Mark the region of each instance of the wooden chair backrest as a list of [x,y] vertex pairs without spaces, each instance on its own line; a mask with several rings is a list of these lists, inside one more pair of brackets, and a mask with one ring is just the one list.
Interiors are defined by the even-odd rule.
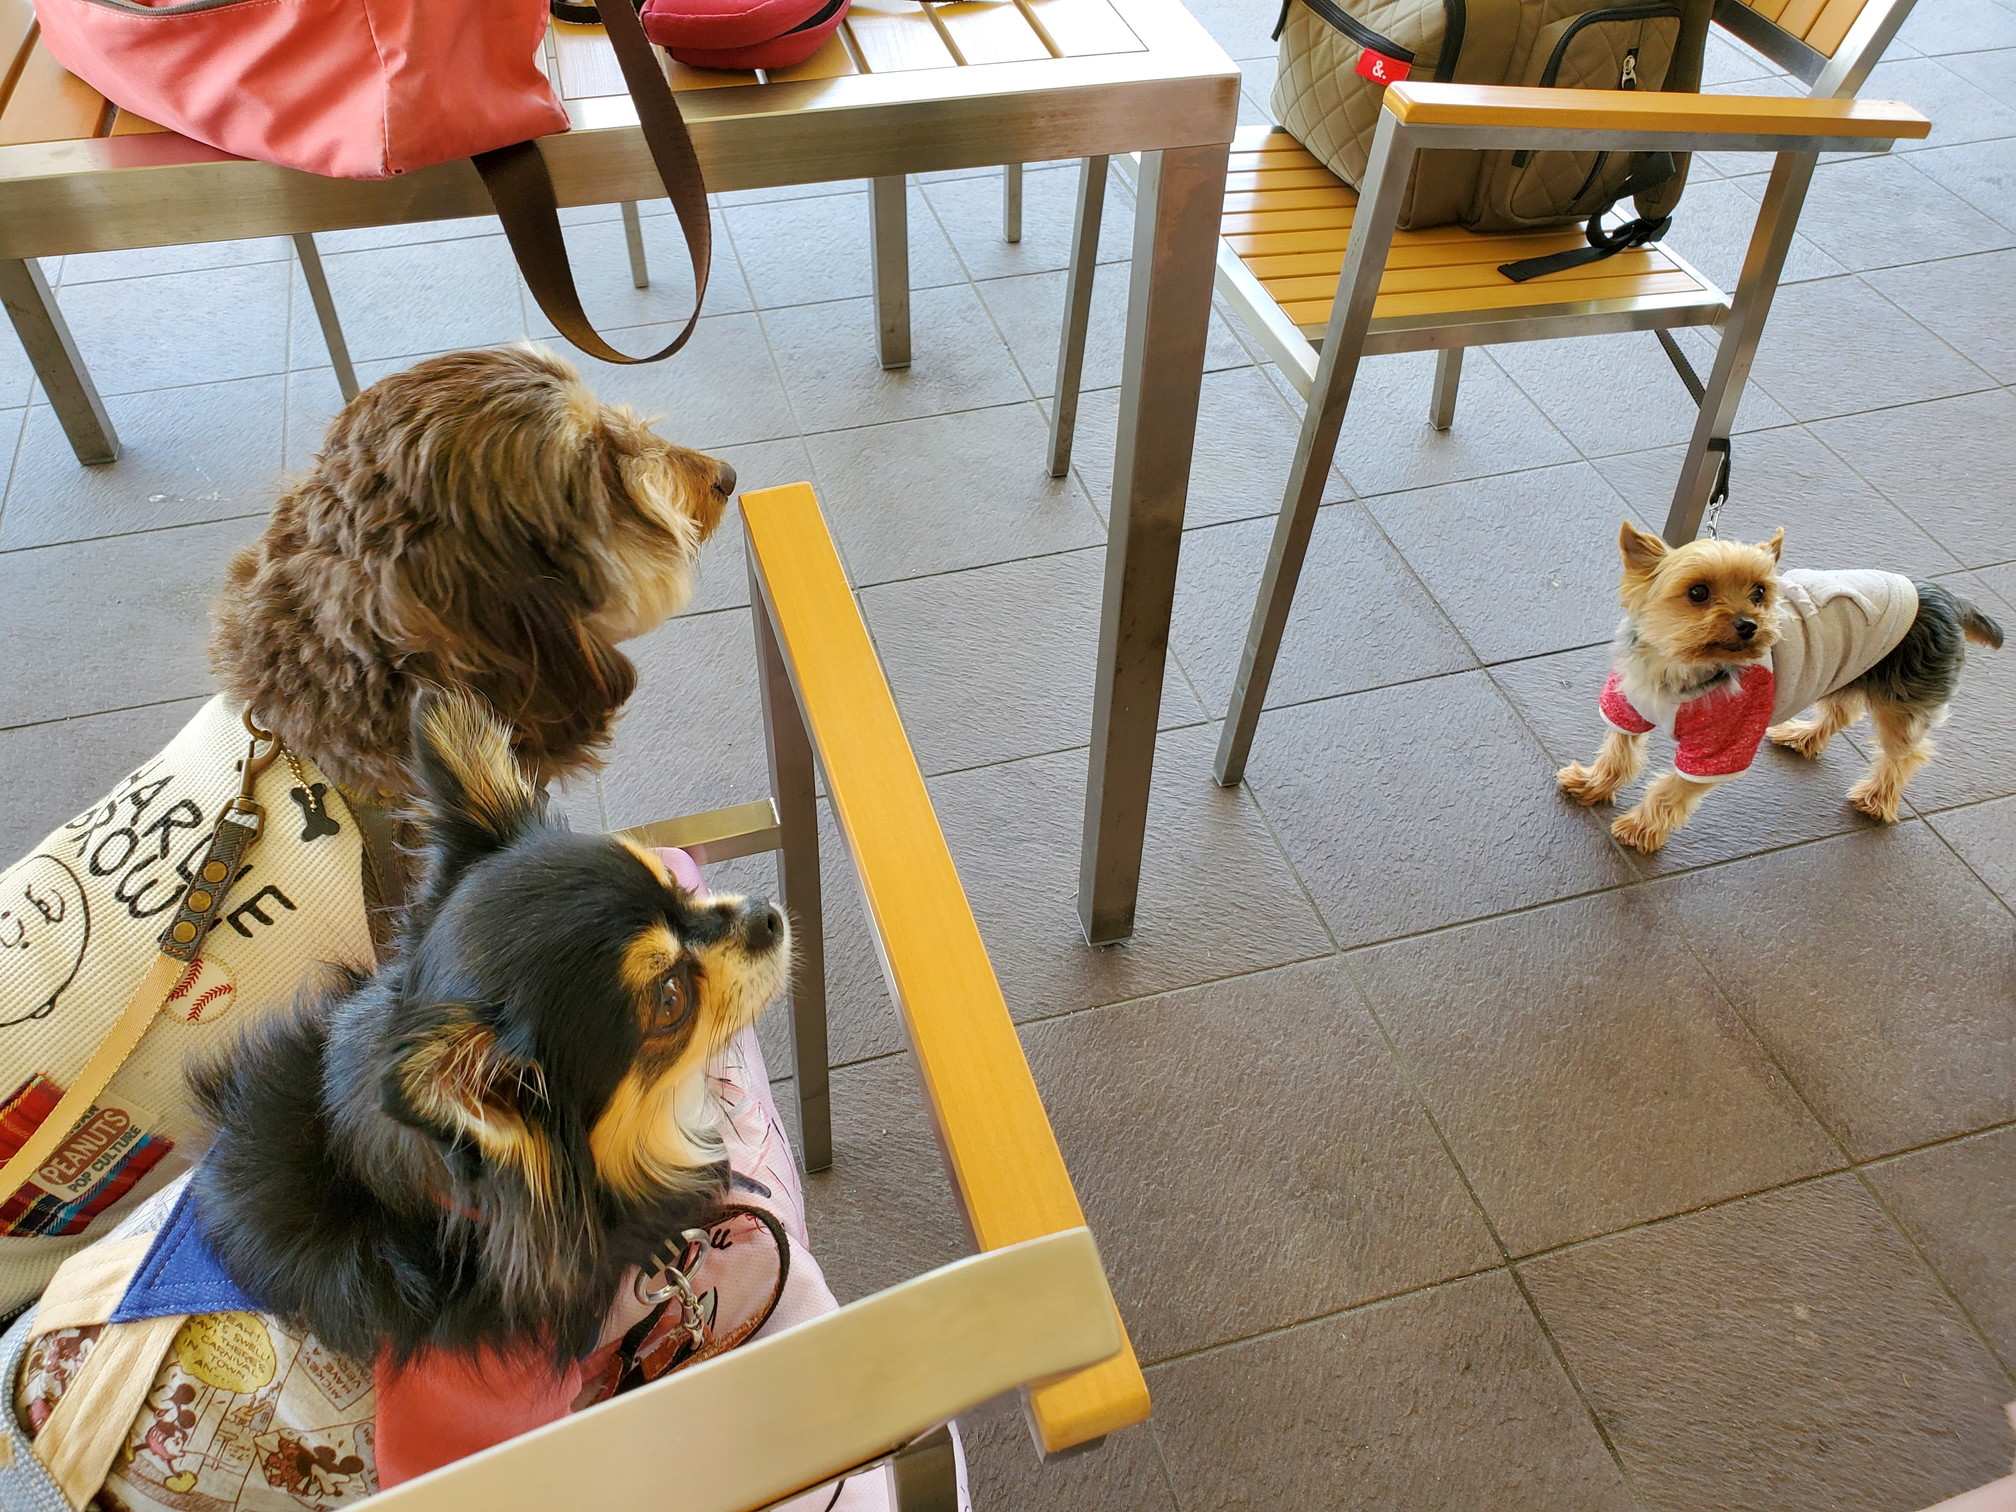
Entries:
[[1717,0],[1715,19],[1733,35],[1809,85],[1814,96],[1841,98],[1855,95],[1909,13],[1915,0]]

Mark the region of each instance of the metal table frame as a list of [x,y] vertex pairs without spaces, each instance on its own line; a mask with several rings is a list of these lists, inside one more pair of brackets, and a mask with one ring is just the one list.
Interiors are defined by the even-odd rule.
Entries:
[[[1137,51],[683,91],[680,98],[710,187],[718,191],[863,178],[886,181],[931,171],[1141,152],[1142,156],[1090,751],[1079,910],[1088,940],[1105,944],[1131,934],[1209,316],[1219,213],[1241,75],[1223,51],[1174,0],[1110,0],[1143,46]],[[80,459],[112,460],[114,433],[33,259],[64,254],[314,232],[488,214],[491,209],[472,167],[461,161],[382,181],[333,180],[232,157],[173,134],[155,132],[0,148],[0,294]],[[543,142],[562,206],[628,202],[660,194],[627,96],[569,101],[575,130]],[[885,329],[885,362],[900,355],[887,346],[908,331]]]

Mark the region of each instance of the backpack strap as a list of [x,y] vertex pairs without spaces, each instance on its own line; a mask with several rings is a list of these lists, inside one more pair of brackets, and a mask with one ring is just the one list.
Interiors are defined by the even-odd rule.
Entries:
[[522,142],[476,155],[472,159],[487,188],[512,251],[541,311],[566,340],[591,356],[619,365],[664,360],[684,346],[697,327],[711,269],[711,222],[704,183],[689,133],[665,75],[631,0],[615,0],[598,10],[626,80],[656,171],[680,222],[694,273],[693,310],[671,341],[655,353],[632,357],[613,348],[598,334],[582,307],[558,219],[558,206],[551,178],[537,141]]
[[1673,223],[1670,214],[1656,219],[1640,216],[1606,232],[1601,221],[1624,198],[1644,194],[1673,178],[1678,168],[1672,152],[1645,153],[1645,161],[1620,184],[1610,199],[1589,216],[1585,233],[1589,246],[1500,265],[1499,271],[1509,279],[1519,283],[1607,258],[1628,248],[1645,245],[1664,235]]

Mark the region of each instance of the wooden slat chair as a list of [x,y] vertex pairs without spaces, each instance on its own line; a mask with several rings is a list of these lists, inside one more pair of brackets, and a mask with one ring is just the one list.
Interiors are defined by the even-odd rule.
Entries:
[[[1367,355],[1433,348],[1438,354],[1429,423],[1446,430],[1453,420],[1463,350],[1468,346],[1625,330],[1654,330],[1692,391],[1701,386],[1669,332],[1677,326],[1721,324],[1730,299],[1661,243],[1529,285],[1523,291],[1497,272],[1499,264],[1583,245],[1579,228],[1480,236],[1447,227],[1397,232],[1368,339]],[[1277,127],[1245,127],[1235,143],[1225,202],[1217,287],[1306,398],[1337,277],[1342,267],[1359,196]],[[1715,22],[1807,85],[1812,99],[1852,99],[1907,17],[1916,0],[1717,0]],[[1070,462],[1107,160],[1091,159],[1081,169],[1080,206],[1060,346],[1050,449],[1052,474],[1062,477]],[[1114,164],[1131,178],[1133,159]]]
[[[1241,780],[1359,363],[1368,350],[1419,350],[1452,326],[1463,343],[1652,326],[1667,343],[1674,324],[1719,324],[1721,337],[1712,371],[1701,381],[1669,345],[1700,406],[1664,529],[1674,543],[1694,538],[1727,457],[1728,438],[1819,153],[1929,135],[1929,121],[1904,104],[1850,100],[1469,86],[1409,82],[1388,88],[1342,268],[1324,316],[1321,356],[1308,376],[1309,401],[1215,760],[1217,780],[1229,786]],[[1384,281],[1393,278],[1394,223],[1416,152],[1440,147],[1636,151],[1767,151],[1776,155],[1733,299],[1656,244],[1637,267],[1609,276],[1604,262],[1564,275],[1568,304],[1552,309],[1539,304],[1552,277],[1522,287],[1464,282],[1444,271],[1429,275],[1445,287],[1383,294]],[[1243,261],[1241,269],[1261,309],[1273,311],[1278,335],[1296,335],[1307,312],[1285,313]],[[1518,242],[1540,253],[1553,250],[1545,233]],[[1383,346],[1371,339],[1383,306],[1388,313]],[[1459,316],[1441,307],[1454,301],[1477,307]],[[1606,289],[1602,280],[1613,278],[1636,288]]]
[[[1886,150],[1893,138],[1926,136],[1930,125],[1906,106],[1858,106],[1852,99],[1902,23],[1914,0],[1719,0],[1715,19],[1729,31],[1811,85],[1805,98],[1494,88],[1416,83],[1394,86],[1378,130],[1399,159],[1434,145],[1632,150],[1774,151],[1776,158],[1733,298],[1661,242],[1517,285],[1499,271],[1501,264],[1585,245],[1580,226],[1508,235],[1472,233],[1455,226],[1400,232],[1393,227],[1402,179],[1385,185],[1391,206],[1379,206],[1376,148],[1360,196],[1278,127],[1245,127],[1233,144],[1215,286],[1309,404],[1215,761],[1217,780],[1231,786],[1241,779],[1357,367],[1363,356],[1434,349],[1438,357],[1428,419],[1439,430],[1453,423],[1463,350],[1469,346],[1638,330],[1653,330],[1700,409],[1664,529],[1673,542],[1693,538],[1727,464],[1730,431],[1820,150]],[[1091,158],[1083,171],[1052,412],[1051,471],[1060,477],[1069,467],[1107,162]],[[1686,325],[1720,328],[1718,356],[1706,380],[1695,373],[1671,332]]]
[[[817,783],[822,776],[964,1217],[985,1264],[951,1267],[772,1342],[823,1329],[819,1342],[805,1341],[685,1385],[676,1379],[429,1478],[414,1507],[632,1506],[646,1503],[639,1476],[676,1486],[681,1509],[756,1507],[909,1444],[896,1462],[904,1512],[948,1506],[950,1454],[943,1435],[915,1435],[1000,1392],[1029,1381],[1028,1416],[1042,1454],[1084,1447],[1149,1415],[1147,1388],[1083,1229],[1085,1221],[879,663],[811,487],[800,484],[742,495],[772,795],[745,805],[624,830],[637,844],[684,847],[704,864],[771,849],[779,853],[779,899],[794,921],[793,1078],[806,1169],[832,1164]],[[638,1459],[634,1445],[689,1442],[710,1466],[722,1462],[714,1432],[736,1415],[713,1405],[699,1380],[717,1380],[735,1403],[765,1402],[773,1433],[781,1410],[805,1414],[805,1434],[788,1456],[763,1455],[712,1490],[664,1480],[665,1452]],[[1021,1299],[1056,1284],[1055,1302],[1020,1317]],[[891,1331],[868,1348],[857,1312]],[[984,1306],[1000,1314],[948,1322],[954,1313]],[[522,1478],[527,1494],[508,1499],[500,1489]],[[1070,1243],[1030,1243],[1075,1234]]]

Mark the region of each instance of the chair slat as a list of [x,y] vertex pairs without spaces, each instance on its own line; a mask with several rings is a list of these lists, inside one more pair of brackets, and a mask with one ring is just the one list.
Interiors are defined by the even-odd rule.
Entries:
[[[1476,236],[1465,242],[1395,240],[1387,261],[1388,270],[1473,264],[1495,268],[1505,262],[1569,250],[1586,244],[1579,227],[1567,231],[1509,236]],[[1271,288],[1277,279],[1310,276],[1328,276],[1333,282],[1342,269],[1345,248],[1241,258],[1254,275]],[[1673,265],[1662,252],[1657,254],[1668,268]]]
[[1789,0],[1745,0],[1749,9],[1775,24],[1786,8]]
[[1256,190],[1233,192],[1228,189],[1224,199],[1224,207],[1227,212],[1271,211],[1330,207],[1348,209],[1356,206],[1357,194],[1332,177],[1328,186],[1286,187],[1270,185]]
[[1083,57],[1144,50],[1142,42],[1106,0],[1019,0],[1040,30],[1048,36],[1063,57]]
[[1272,168],[1228,172],[1227,192],[1251,192],[1269,189],[1285,189],[1334,186],[1338,183],[1336,176],[1321,166]]
[[1803,37],[1828,4],[1828,0],[1789,0],[1775,21],[1778,26],[1795,37]]
[[[1556,275],[1545,281],[1514,286],[1499,270],[1499,260],[1432,263],[1414,267],[1387,267],[1380,282],[1381,297],[1398,294],[1431,292],[1441,290],[1495,290],[1524,287],[1526,303],[1552,301],[1554,288],[1568,279],[1568,274]],[[1334,294],[1337,275],[1334,271],[1327,275],[1318,274],[1267,278],[1262,281],[1270,294],[1282,305],[1306,303]],[[1639,249],[1618,254],[1600,264],[1606,277],[1627,277],[1676,271],[1669,260]]]
[[1828,0],[1824,10],[1801,35],[1803,40],[1816,51],[1831,58],[1859,17],[1868,0]]
[[0,145],[87,139],[103,134],[113,109],[102,95],[64,69],[38,40],[29,50],[19,69],[0,116]]
[[962,0],[958,3],[940,3],[929,5],[964,62],[969,65],[1034,60],[1052,56],[1026,14],[1010,0]]
[[[1702,287],[1685,273],[1667,272],[1581,279],[1550,278],[1543,284],[1515,285],[1508,282],[1497,289],[1466,289],[1382,294],[1375,304],[1374,319],[1443,315],[1484,314],[1497,310],[1691,293]],[[1285,314],[1301,328],[1320,330],[1328,321],[1333,300],[1327,298],[1284,305]]]
[[872,74],[954,66],[955,61],[932,20],[917,7],[902,5],[899,0],[855,0],[844,24],[867,71]]

